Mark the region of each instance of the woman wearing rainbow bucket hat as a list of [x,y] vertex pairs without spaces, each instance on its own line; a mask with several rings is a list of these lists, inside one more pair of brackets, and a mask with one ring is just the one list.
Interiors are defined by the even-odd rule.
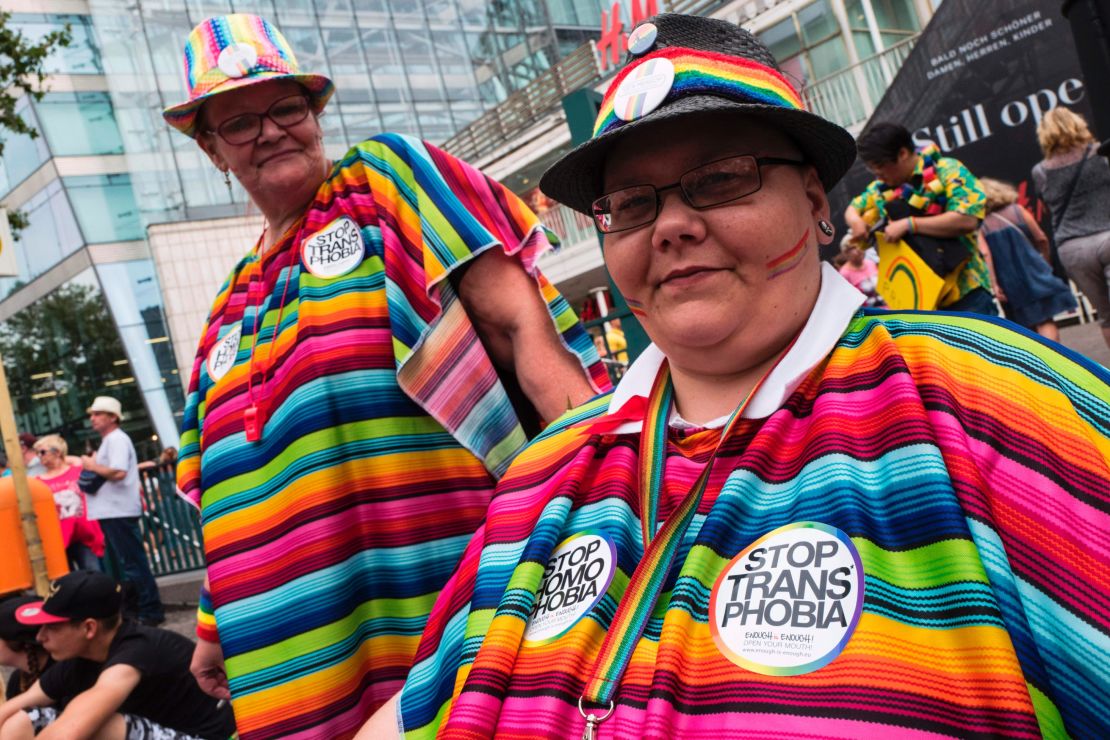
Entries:
[[766,49],[746,31],[720,20],[662,14],[633,30],[626,64],[607,90],[592,140],[557,161],[540,182],[546,194],[596,218],[610,273],[655,343],[631,365],[617,387],[552,424],[518,456],[498,485],[485,522],[437,601],[402,693],[368,723],[360,737],[407,737],[712,738],[1013,736],[1110,736],[1110,493],[1110,373],[1010,323],[963,314],[859,310],[865,298],[816,255],[833,237],[826,193],[854,160],[853,140],[842,128],[809,113]]
[[430,608],[483,516],[496,478],[526,441],[525,429],[553,419],[608,384],[591,342],[562,298],[536,271],[536,260],[554,239],[515,195],[461,161],[414,138],[382,134],[358,145],[333,164],[324,155],[318,119],[334,89],[327,77],[299,72],[294,54],[278,30],[256,15],[231,15],[208,19],[193,30],[184,49],[189,101],[165,110],[166,121],[197,143],[226,178],[235,175],[266,219],[265,231],[219,290],[203,333],[190,380],[178,472],[179,487],[201,511],[209,576],[201,600],[194,672],[207,692],[232,699],[241,738],[349,736],[400,687]]

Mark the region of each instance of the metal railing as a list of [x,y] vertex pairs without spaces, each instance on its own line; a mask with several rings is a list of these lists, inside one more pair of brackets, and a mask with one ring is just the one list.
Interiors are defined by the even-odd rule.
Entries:
[[170,464],[140,470],[140,481],[144,507],[140,524],[144,544],[153,573],[157,576],[200,569],[205,567],[202,537],[198,512],[176,494],[175,468]]
[[[201,528],[197,511],[177,495],[174,465],[160,465],[152,468],[140,468],[139,473],[143,511],[139,521],[143,544],[152,572],[155,577],[203,569],[205,565]],[[118,562],[110,546],[106,547],[101,563],[103,570],[119,580],[124,580],[122,564]]]
[[468,161],[474,160],[515,139],[519,134],[545,117],[561,104],[563,97],[583,87],[594,84],[601,78],[593,44],[584,44],[551,67],[523,88],[509,96],[501,103],[476,119],[445,142],[442,148],[455,156]]
[[849,129],[865,122],[871,115],[916,43],[918,36],[912,36],[875,55],[806,86],[802,92],[808,110]]

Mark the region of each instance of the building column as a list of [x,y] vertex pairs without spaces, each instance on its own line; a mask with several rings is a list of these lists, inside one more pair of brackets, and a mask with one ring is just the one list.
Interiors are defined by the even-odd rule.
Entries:
[[[852,72],[852,77],[859,94],[859,101],[868,115],[873,111],[874,107],[869,94],[867,82],[861,66],[858,52],[855,46],[854,39],[844,0],[829,0],[830,6],[840,28],[841,34],[845,41]],[[870,16],[869,23],[870,28],[874,16]],[[865,0],[868,10],[870,9],[869,0]]]

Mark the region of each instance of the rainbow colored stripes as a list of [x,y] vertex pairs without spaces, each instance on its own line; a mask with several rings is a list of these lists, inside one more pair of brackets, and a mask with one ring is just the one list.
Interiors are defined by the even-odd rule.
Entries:
[[644,56],[624,68],[611,83],[602,102],[593,132],[595,138],[624,124],[614,111],[614,99],[621,82],[647,61],[660,58],[667,59],[674,65],[675,75],[673,84],[663,104],[676,97],[700,94],[718,96],[738,101],[801,110],[805,110],[803,100],[783,75],[777,71],[752,61],[722,54],[680,47],[668,47]]
[[[833,350],[776,413],[765,419],[743,419],[724,448],[655,609],[615,693],[615,712],[601,726],[601,737],[831,737],[1105,737],[1110,735],[1110,458],[1110,373],[1010,325],[960,314],[875,312],[857,314]],[[593,431],[609,402],[603,396],[554,425],[520,455],[500,483],[485,523],[433,611],[401,698],[399,717],[408,738],[580,737],[584,723],[576,704],[642,551],[638,495],[637,435]],[[865,580],[863,612],[839,656],[814,672],[791,676],[753,674],[721,653],[708,622],[710,593],[732,558],[768,532],[799,522],[819,522],[844,532],[858,553]],[[618,569],[602,601],[558,639],[540,646],[522,641],[550,553],[566,534],[589,529],[615,543]],[[719,440],[714,429],[670,433],[659,518],[669,520]]]
[[768,279],[772,279],[788,272],[798,266],[806,253],[810,231],[807,229],[800,239],[793,247],[782,254],[768,261],[765,266],[769,270]]
[[[385,134],[359,145],[342,157],[299,223],[263,258],[252,252],[237,266],[213,305],[195,362],[184,420],[178,482],[185,496],[200,507],[212,598],[240,735],[245,740],[283,736],[348,737],[401,686],[436,594],[451,574],[470,536],[483,519],[494,479],[525,441],[507,395],[446,277],[488,247],[516,254],[529,271],[551,243],[548,233],[512,193],[451,156],[411,138]],[[366,252],[362,263],[340,278],[319,278],[301,267],[298,245],[341,215],[357,222]],[[591,342],[561,295],[534,273],[564,344],[579,355],[597,387],[608,384]],[[261,442],[246,443],[243,424],[250,351],[259,310],[257,357],[274,359],[254,367],[256,395],[269,412]],[[243,330],[234,364],[217,382],[209,376],[205,359],[221,338],[238,326]],[[266,287],[260,296],[251,296],[251,277]],[[276,333],[279,297],[288,292]]]

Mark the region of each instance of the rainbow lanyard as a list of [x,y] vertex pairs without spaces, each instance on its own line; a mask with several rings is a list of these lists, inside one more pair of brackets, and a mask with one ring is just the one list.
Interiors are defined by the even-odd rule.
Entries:
[[[583,740],[597,739],[598,725],[613,713],[615,706],[613,697],[660,596],[680,545],[699,505],[710,478],[714,462],[747,407],[766,379],[793,345],[793,340],[780,357],[759,380],[731,415],[723,428],[717,445],[698,478],[677,508],[653,537],[663,479],[668,424],[667,420],[674,394],[668,362],[664,360],[652,388],[641,434],[639,460],[639,490],[642,530],[645,553],[634,572],[616,611],[578,704],[579,710],[586,722]],[[589,712],[583,707],[584,703],[605,708],[600,716]]]

